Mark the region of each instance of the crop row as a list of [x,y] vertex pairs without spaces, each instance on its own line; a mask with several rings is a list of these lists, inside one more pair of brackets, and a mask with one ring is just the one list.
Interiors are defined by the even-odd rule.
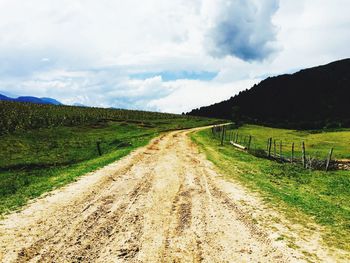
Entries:
[[102,121],[113,120],[147,121],[161,119],[170,119],[179,118],[179,115],[173,114],[132,110],[113,109],[80,107],[48,105],[44,104],[22,103],[14,102],[0,101],[0,135],[15,132],[13,131],[62,126],[73,126],[94,123]]

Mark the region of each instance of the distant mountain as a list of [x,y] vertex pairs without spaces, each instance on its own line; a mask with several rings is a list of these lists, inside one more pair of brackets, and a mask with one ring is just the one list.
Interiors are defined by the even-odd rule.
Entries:
[[0,100],[7,101],[12,101],[13,99],[1,94],[0,95]]
[[41,100],[49,104],[58,105],[62,105],[62,103],[54,99],[50,98],[43,97],[39,99],[41,99]]
[[41,104],[49,104],[58,105],[62,105],[63,104],[54,99],[50,98],[39,98],[31,96],[21,96],[17,98],[13,98],[0,94],[0,100],[7,101],[23,102]]
[[42,100],[40,98],[29,96],[22,96],[15,99],[14,99],[15,101],[20,102],[27,102],[41,104],[49,104],[51,103],[46,103]]
[[311,129],[327,127],[350,127],[350,59],[346,59],[325,65],[303,70],[296,73],[267,78],[257,85],[255,85],[250,90],[246,90],[227,100],[213,105],[193,110],[187,114],[192,115],[210,117],[221,118],[280,127],[284,127],[300,129]]

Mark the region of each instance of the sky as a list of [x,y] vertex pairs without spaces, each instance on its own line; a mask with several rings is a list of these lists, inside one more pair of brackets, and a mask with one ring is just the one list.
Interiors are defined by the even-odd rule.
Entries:
[[294,72],[304,68],[328,63],[337,60],[350,57],[350,29],[350,0],[141,0],[0,0],[0,93],[14,96],[27,95],[42,97],[51,97],[70,105],[77,103],[89,106],[124,108],[179,113],[227,99],[241,91],[249,88],[269,76]]

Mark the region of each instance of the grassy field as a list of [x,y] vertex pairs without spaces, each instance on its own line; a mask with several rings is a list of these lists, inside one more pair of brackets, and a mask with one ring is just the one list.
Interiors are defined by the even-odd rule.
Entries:
[[[315,222],[325,227],[326,231],[322,235],[329,246],[350,250],[350,175],[349,171],[335,171],[329,172],[305,170],[299,166],[288,164],[280,164],[276,162],[258,158],[244,152],[237,150],[227,143],[221,147],[218,139],[213,139],[211,132],[207,129],[192,135],[192,139],[199,145],[201,150],[207,155],[208,159],[212,161],[225,176],[240,182],[252,190],[260,192],[268,204],[272,205],[282,211],[292,220],[299,223],[306,224],[310,221]],[[285,138],[300,139],[304,136],[317,145],[318,149],[322,149],[322,145],[320,137],[324,134],[314,134],[252,126],[244,126],[239,131],[263,137],[274,136],[285,136]],[[342,146],[341,139],[332,134],[333,142],[337,141]],[[342,136],[349,138],[346,133],[342,132]],[[331,137],[327,134],[326,138]]]
[[237,132],[242,136],[247,135],[253,136],[252,147],[263,149],[266,149],[267,141],[271,136],[278,144],[281,140],[283,143],[283,153],[290,154],[291,150],[291,146],[294,141],[295,144],[295,151],[301,154],[301,144],[304,140],[306,147],[306,152],[316,157],[325,158],[332,147],[334,147],[334,157],[338,159],[350,159],[350,129],[346,129],[335,131],[300,131],[284,129],[280,129],[253,125],[245,125],[234,131]]
[[[104,166],[126,155],[136,148],[145,145],[152,139],[164,131],[178,129],[204,126],[217,121],[202,118],[191,118],[179,115],[176,117],[157,119],[145,119],[141,121],[130,120],[126,121],[100,121],[93,124],[83,124],[72,126],[64,126],[24,130],[20,130],[0,136],[0,216],[25,204],[28,200],[39,196],[44,193],[73,181],[83,174]],[[98,154],[97,145],[99,140],[102,156]]]

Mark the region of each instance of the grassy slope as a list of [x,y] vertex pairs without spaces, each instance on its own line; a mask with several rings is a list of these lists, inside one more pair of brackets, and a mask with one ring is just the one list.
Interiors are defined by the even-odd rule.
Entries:
[[339,159],[344,158],[350,158],[350,128],[332,132],[318,131],[300,131],[284,129],[279,129],[253,125],[244,125],[238,129],[239,134],[246,135],[252,135],[254,138],[254,144],[259,148],[266,149],[267,139],[271,137],[277,141],[278,144],[281,139],[285,145],[284,152],[291,152],[291,145],[294,141],[296,147],[296,151],[301,152],[300,146],[302,141],[306,142],[306,151],[320,157],[325,158],[329,152],[330,148],[335,147],[334,156]]
[[324,237],[328,245],[350,250],[350,177],[348,171],[325,172],[304,170],[301,168],[290,164],[284,165],[264,159],[260,159],[246,153],[237,150],[227,144],[223,147],[219,146],[219,142],[211,137],[211,133],[207,130],[192,134],[192,139],[200,146],[201,150],[205,152],[209,160],[213,162],[223,174],[232,179],[238,180],[249,188],[259,191],[263,196],[267,202],[287,214],[289,218],[297,222],[306,224],[310,219],[327,228]]
[[[146,123],[109,122],[91,126],[61,127],[18,132],[0,137],[0,193],[0,215],[24,205],[28,200],[39,196],[43,193],[64,185],[75,180],[79,176],[104,166],[126,155],[136,148],[145,145],[162,131],[207,125],[214,120],[202,119],[187,119],[180,118],[168,120],[153,120]],[[101,141],[102,157],[98,155],[96,141]]]

